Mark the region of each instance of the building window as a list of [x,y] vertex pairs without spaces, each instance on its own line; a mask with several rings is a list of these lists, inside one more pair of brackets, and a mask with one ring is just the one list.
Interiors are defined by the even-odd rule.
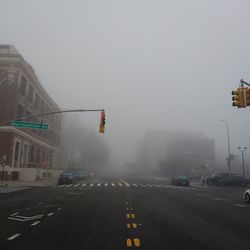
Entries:
[[34,160],[34,145],[32,145],[30,149],[30,151],[29,162],[33,162]]
[[[26,109],[25,116],[26,117],[27,117],[31,116],[31,112],[27,110]],[[29,118],[28,120],[30,120]]]
[[43,100],[41,100],[41,108],[40,106],[41,110],[41,113],[45,112],[44,111],[45,106],[44,108],[45,104]]
[[40,161],[40,148],[38,147],[37,153],[37,157],[36,162],[39,163]]
[[20,93],[24,96],[26,96],[27,86],[27,81],[25,77],[23,76],[21,77],[20,88]]
[[39,108],[40,102],[40,98],[38,94],[35,94],[35,106],[38,110]]
[[24,107],[22,105],[18,104],[17,111],[17,118],[20,118],[24,116]]
[[30,84],[29,86],[28,95],[28,99],[27,97],[28,101],[30,101],[32,104],[33,100],[34,89]]

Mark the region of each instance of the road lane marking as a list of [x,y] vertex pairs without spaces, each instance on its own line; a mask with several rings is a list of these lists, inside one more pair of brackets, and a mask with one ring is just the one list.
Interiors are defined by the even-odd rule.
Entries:
[[113,183],[110,185],[115,186],[115,184]]
[[214,197],[211,199],[218,201],[230,201],[228,199],[222,198],[218,198]]
[[86,183],[83,183],[82,186],[83,187],[87,185]]
[[68,184],[70,185],[66,185],[66,187],[69,187],[73,185],[74,184]]
[[127,239],[126,242],[127,247],[132,247],[132,240],[131,239]]
[[51,216],[55,213],[53,212],[52,212],[47,215],[47,216]]
[[101,185],[101,183],[98,183],[97,186],[100,187]]
[[120,178],[120,181],[128,187],[130,187],[130,184],[125,181],[124,179]]
[[62,207],[60,207],[56,209],[59,211],[62,210]]
[[152,188],[152,185],[148,184],[146,184],[148,187]]
[[135,214],[126,214],[127,219],[131,219],[129,218],[134,219],[135,219]]
[[118,183],[119,186],[124,186],[120,183]]
[[94,185],[94,184],[93,183],[88,186],[91,187]]
[[133,186],[137,187],[139,186],[134,183],[132,183]]
[[62,188],[60,187],[65,187],[67,185],[63,184],[65,185],[60,185],[57,187]]
[[108,185],[108,183],[104,183],[106,184],[103,186],[107,187]]
[[134,243],[135,247],[140,247],[140,239],[138,238],[134,238]]
[[161,186],[154,184],[153,185],[154,187],[158,187],[159,188]]
[[136,229],[138,227],[137,223],[127,223],[127,228],[129,229],[133,229],[131,228]]
[[37,221],[32,224],[31,225],[31,226],[35,226],[41,222],[39,221]]
[[145,187],[147,187],[143,184],[139,184],[140,186]]
[[9,216],[14,216],[18,214],[18,212],[14,213]]
[[81,184],[78,184],[74,185],[74,187],[76,187],[80,185]]
[[16,234],[12,236],[8,238],[6,239],[8,240],[13,240],[20,236],[22,234]]

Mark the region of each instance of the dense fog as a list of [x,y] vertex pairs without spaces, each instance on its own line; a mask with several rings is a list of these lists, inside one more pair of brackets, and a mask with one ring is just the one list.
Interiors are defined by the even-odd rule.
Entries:
[[[243,78],[250,82],[250,46],[249,12],[250,2],[245,0],[235,1],[224,0],[220,1],[174,1],[148,0],[128,1],[121,0],[61,1],[3,0],[1,4],[0,27],[0,44],[12,44],[33,67],[41,82],[62,109],[87,108],[106,109],[106,129],[104,134],[98,134],[100,113],[80,113],[75,116],[64,114],[65,123],[62,138],[64,152],[62,162],[79,164],[88,168],[92,165],[99,169],[107,169],[145,172],[159,174],[172,174],[171,166],[178,165],[180,169],[189,170],[188,174],[194,173],[195,168],[199,169],[207,163],[211,171],[226,170],[227,144],[227,133],[225,123],[219,120],[224,119],[229,125],[231,144],[231,152],[235,157],[232,163],[232,171],[239,172],[241,160],[237,146],[250,147],[248,126],[250,121],[249,109],[239,109],[232,107],[231,91],[239,86],[239,80]],[[250,159],[246,150],[246,165],[249,169]]]

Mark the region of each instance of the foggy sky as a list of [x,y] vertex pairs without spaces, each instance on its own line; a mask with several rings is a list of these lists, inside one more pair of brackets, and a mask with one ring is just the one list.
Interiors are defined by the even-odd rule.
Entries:
[[[249,135],[250,109],[238,109],[232,107],[231,90],[238,87],[241,77],[250,82],[250,17],[249,12],[250,2],[246,0],[231,1],[227,0],[212,1],[192,0],[187,1],[147,0],[77,0],[66,1],[58,0],[45,0],[41,1],[27,0],[1,0],[0,43],[13,45],[34,68],[41,82],[61,108],[105,108],[107,112],[106,134],[102,135],[111,147],[113,164],[134,160],[134,152],[136,143],[147,129],[185,130],[196,131],[216,140],[216,148],[225,155],[227,151],[226,129],[219,119],[226,119],[230,127],[232,152],[237,154],[237,146],[250,146]],[[81,114],[81,118],[86,126],[94,128],[98,132],[99,114]]]

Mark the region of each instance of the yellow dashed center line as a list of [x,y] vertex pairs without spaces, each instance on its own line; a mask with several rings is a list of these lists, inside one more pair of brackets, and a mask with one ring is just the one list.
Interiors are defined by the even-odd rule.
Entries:
[[127,226],[128,229],[133,229],[131,228],[136,229],[138,227],[137,223],[128,223]]
[[136,247],[140,247],[141,243],[140,244],[140,239],[139,238],[135,238],[131,239],[129,237],[126,241],[127,248],[128,247],[132,247],[134,245]]

